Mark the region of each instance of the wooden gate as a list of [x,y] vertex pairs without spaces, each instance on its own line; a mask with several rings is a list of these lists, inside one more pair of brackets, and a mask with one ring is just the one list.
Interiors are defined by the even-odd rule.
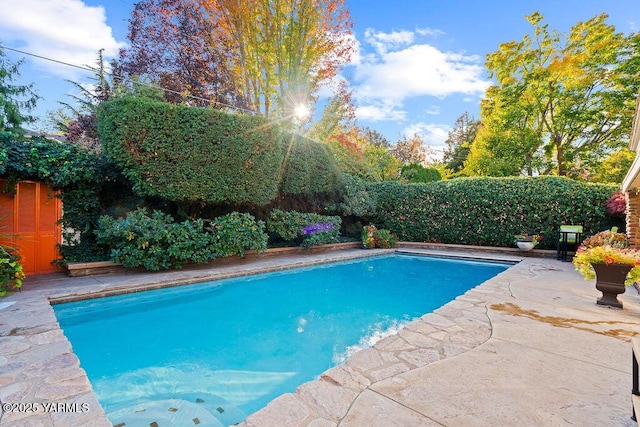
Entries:
[[[20,181],[17,187],[15,196],[0,192],[0,243],[17,248],[22,256],[21,262],[26,275],[56,272],[56,266],[51,262],[60,258],[57,246],[61,241],[61,227],[59,223],[62,212],[62,205],[60,200],[52,189],[43,183],[28,181]],[[0,189],[5,187],[6,181],[0,179]]]

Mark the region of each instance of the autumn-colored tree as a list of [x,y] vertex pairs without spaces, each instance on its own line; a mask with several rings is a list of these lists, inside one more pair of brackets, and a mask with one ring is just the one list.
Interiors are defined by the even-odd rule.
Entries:
[[353,46],[353,40],[350,36],[352,25],[351,18],[342,0],[199,0],[208,14],[211,25],[224,33],[224,39],[229,41],[229,48],[233,51],[231,72],[240,92],[248,101],[253,109],[268,117],[273,116],[280,119],[291,119],[295,108],[300,104],[313,105],[319,86],[334,77],[341,66],[349,61]]
[[230,66],[233,55],[227,35],[218,28],[204,13],[198,0],[143,0],[136,2],[129,22],[128,38],[130,46],[120,51],[120,61],[125,72],[130,76],[140,76],[166,89],[165,98],[170,102],[201,106],[213,106],[217,108],[236,107],[245,107],[246,105],[235,85],[231,75]]
[[340,170],[349,174],[370,180],[377,181],[396,179],[399,175],[400,161],[392,155],[383,142],[387,140],[379,133],[367,128],[360,128],[355,117],[355,109],[352,103],[351,93],[343,82],[338,86],[336,94],[326,102],[321,118],[311,126],[306,136],[329,145]]
[[624,145],[629,133],[635,96],[640,85],[640,65],[637,60],[638,48],[638,34],[627,38],[606,22],[607,16],[602,14],[573,26],[569,34],[565,35],[550,30],[538,12],[526,17],[533,28],[533,35],[527,35],[519,42],[514,41],[502,44],[497,51],[487,55],[486,66],[496,80],[496,84],[488,89],[481,111],[482,128],[479,132],[469,157],[467,171],[474,169],[476,173],[485,174],[523,172],[578,176],[604,153]]
[[419,134],[415,133],[410,136],[403,136],[395,145],[391,150],[391,153],[397,158],[405,164],[416,163],[423,163],[426,159],[425,147],[423,138]]

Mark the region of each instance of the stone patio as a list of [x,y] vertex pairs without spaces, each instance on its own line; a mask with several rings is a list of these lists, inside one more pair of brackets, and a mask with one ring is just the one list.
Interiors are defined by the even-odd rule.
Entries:
[[[631,338],[640,332],[640,298],[633,287],[620,297],[625,305],[623,310],[610,309],[594,304],[599,292],[574,271],[571,263],[529,257],[435,311],[413,322],[397,333],[350,357],[346,364],[329,369],[316,381],[305,383],[294,392],[277,398],[264,409],[248,417],[242,426],[456,426],[530,425],[631,426]],[[348,249],[336,252],[250,259],[242,262],[194,266],[185,270],[153,273],[141,272],[72,278],[57,274],[27,278],[22,292],[0,299],[0,360],[0,400],[6,404],[36,403],[2,414],[0,426],[109,426],[108,422],[77,359],[57,323],[49,300],[70,300],[189,283],[366,256],[386,252]],[[470,251],[454,253],[470,257],[520,260],[511,256]],[[427,254],[442,255],[448,252],[412,249]]]

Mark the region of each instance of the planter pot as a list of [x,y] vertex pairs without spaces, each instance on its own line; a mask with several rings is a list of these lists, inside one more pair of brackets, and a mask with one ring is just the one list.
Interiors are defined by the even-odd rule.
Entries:
[[634,266],[623,264],[614,264],[594,263],[592,266],[596,274],[596,289],[602,292],[602,296],[597,300],[597,304],[618,308],[623,308],[623,304],[617,299],[617,295],[624,293],[626,288],[624,283],[627,275]]
[[517,241],[516,243],[519,249],[523,250],[524,251],[531,251],[534,247],[535,245],[530,241]]

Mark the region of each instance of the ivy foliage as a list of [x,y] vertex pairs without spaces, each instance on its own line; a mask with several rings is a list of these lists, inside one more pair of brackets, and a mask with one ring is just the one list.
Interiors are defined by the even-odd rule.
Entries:
[[133,190],[142,197],[153,196],[172,201],[193,201],[207,203],[245,204],[263,206],[276,198],[281,191],[288,194],[309,194],[332,191],[337,187],[337,170],[329,152],[319,143],[286,133],[274,124],[259,116],[226,113],[218,110],[173,105],[142,98],[124,97],[100,104],[98,128],[103,146],[107,154],[133,183]]
[[506,247],[513,246],[513,236],[521,233],[544,234],[540,247],[555,248],[560,224],[583,224],[585,235],[591,235],[614,226],[624,227],[622,219],[606,216],[606,201],[618,188],[614,185],[584,183],[560,177],[518,177],[514,178],[462,178],[426,184],[405,185],[391,182],[372,184],[369,189],[376,194],[377,206],[374,220],[376,224],[394,233],[403,240]]
[[10,193],[15,191],[15,186],[19,180],[31,180],[43,182],[60,191],[59,196],[62,200],[64,208],[62,220],[65,231],[72,228],[74,232],[63,235],[69,244],[61,246],[62,255],[69,261],[78,260],[86,261],[104,258],[103,254],[96,252],[93,231],[101,214],[113,201],[113,197],[127,191],[118,187],[121,180],[115,168],[102,156],[79,146],[40,137],[27,138],[8,133],[0,133],[0,176],[7,178],[9,185],[1,190]]

